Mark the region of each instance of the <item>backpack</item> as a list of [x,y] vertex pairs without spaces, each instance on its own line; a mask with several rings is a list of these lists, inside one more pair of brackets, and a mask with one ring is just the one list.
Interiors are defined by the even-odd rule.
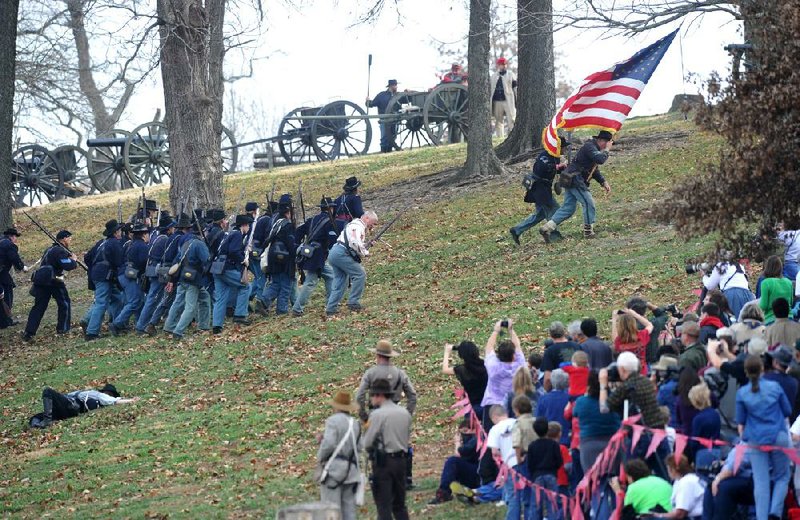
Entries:
[[278,234],[283,230],[285,226],[289,224],[288,220],[284,218],[279,218],[273,225],[266,242],[268,244],[267,249],[267,265],[274,263],[275,264],[283,264],[289,259],[290,254],[283,240],[278,240]]

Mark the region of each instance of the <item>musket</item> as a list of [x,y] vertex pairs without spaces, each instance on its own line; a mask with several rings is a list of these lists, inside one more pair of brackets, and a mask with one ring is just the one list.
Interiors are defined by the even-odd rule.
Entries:
[[122,199],[118,197],[117,206],[117,221],[120,225],[121,224],[123,223],[122,212]]
[[298,190],[298,195],[300,207],[301,208],[303,221],[305,222],[306,218],[305,210],[304,206],[302,190],[302,180],[299,181]]
[[246,191],[246,188],[243,186],[241,189],[237,207],[235,209],[234,213],[228,217],[228,228],[230,228],[232,224],[235,219],[236,215],[242,213],[243,203]]
[[270,194],[268,198],[269,210],[270,215],[271,215],[273,211],[272,209],[274,198],[276,186],[276,182],[273,178],[272,186]]
[[382,228],[366,243],[365,247],[368,249],[377,241],[381,239],[381,238],[402,215],[412,207],[411,203],[404,208],[391,220]]
[[[22,211],[23,214],[34,223],[35,226],[47,236],[51,239],[54,244],[58,244],[67,251],[70,255],[74,255],[74,253],[64,246],[59,244],[58,240],[36,220],[26,212]],[[76,258],[76,263],[87,272],[89,271],[86,265]]]
[[209,252],[211,252],[211,248],[209,243],[198,218],[197,217],[195,212],[193,211],[194,218],[195,222],[195,226],[196,228],[199,232],[200,236],[206,245],[209,250]]
[[146,199],[145,192],[145,188],[143,185],[141,188],[142,193],[141,200],[141,205],[142,209],[141,212],[141,216],[140,218],[143,224],[147,219]]
[[246,259],[247,263],[242,273],[241,283],[245,284],[247,281],[249,268],[250,255],[252,251],[253,243],[254,236],[259,218],[260,214],[258,207],[256,210],[255,219],[251,227],[248,238],[247,243],[244,250],[244,258]]

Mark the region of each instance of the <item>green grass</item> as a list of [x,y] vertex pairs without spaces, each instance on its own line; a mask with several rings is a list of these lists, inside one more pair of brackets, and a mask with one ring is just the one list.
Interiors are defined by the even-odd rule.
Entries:
[[[109,338],[86,344],[76,335],[57,341],[51,337],[54,310],[49,311],[36,345],[23,347],[9,331],[0,331],[0,387],[4,399],[0,424],[0,506],[4,516],[78,518],[103,517],[272,517],[279,506],[317,498],[312,479],[316,444],[314,438],[330,410],[325,404],[339,387],[355,391],[361,373],[372,361],[367,349],[383,336],[391,339],[404,353],[398,360],[418,387],[419,403],[414,425],[417,490],[408,497],[415,518],[501,518],[505,510],[487,506],[469,509],[457,503],[431,508],[424,506],[434,491],[443,458],[451,451],[454,380],[440,373],[442,343],[468,338],[484,343],[495,319],[514,317],[526,349],[540,347],[548,323],[594,315],[607,333],[611,311],[637,291],[656,302],[688,303],[695,281],[682,274],[683,261],[708,245],[707,239],[684,244],[669,227],[652,224],[646,216],[676,178],[697,173],[699,161],[715,152],[717,141],[674,116],[629,120],[620,147],[603,170],[615,189],[611,197],[597,196],[599,239],[582,241],[578,216],[563,225],[565,241],[545,248],[534,231],[524,236],[522,247],[513,247],[506,230],[527,213],[517,175],[491,180],[485,187],[408,213],[386,237],[392,248],[376,245],[368,265],[367,312],[331,322],[322,321],[322,294],[315,294],[306,317],[301,320],[271,318],[243,331],[230,329],[220,338],[196,334],[177,346],[165,339]],[[249,199],[269,191],[275,178],[279,192],[292,190],[302,177],[309,204],[323,193],[337,195],[344,177],[358,174],[369,191],[462,164],[465,150],[461,145],[226,177],[227,200],[234,200],[246,181]],[[45,385],[64,390],[96,385],[110,379],[126,394],[144,397],[138,404],[105,410],[58,423],[46,432],[24,430],[27,418],[40,409],[39,392]],[[75,232],[75,249],[83,251],[95,241],[105,219],[115,217],[118,194],[54,204],[33,210],[49,228],[68,227]],[[23,232],[22,253],[33,259],[47,243],[18,217]],[[72,292],[78,317],[84,312],[90,296],[82,284]],[[16,312],[24,314],[32,303],[21,283]],[[135,209],[135,191],[121,194],[127,216]],[[672,141],[654,139],[666,132],[690,133],[688,137]],[[168,192],[163,188],[151,192],[164,202]],[[626,146],[624,137],[638,137],[637,146]],[[371,502],[363,516],[375,517]]]

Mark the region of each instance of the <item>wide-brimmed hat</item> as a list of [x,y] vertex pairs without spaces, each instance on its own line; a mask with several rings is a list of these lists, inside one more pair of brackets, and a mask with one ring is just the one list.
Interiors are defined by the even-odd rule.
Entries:
[[167,212],[165,215],[163,212],[158,223],[159,230],[165,231],[170,228],[177,226],[177,222]]
[[285,211],[292,208],[293,202],[291,194],[286,193],[280,196],[278,203],[278,211]]
[[670,369],[678,369],[678,361],[675,357],[666,355],[662,355],[657,362],[651,366],[651,370],[658,371],[666,371]]
[[320,209],[325,209],[329,208],[336,207],[336,203],[334,201],[331,197],[325,197],[323,196],[319,204]]
[[157,211],[158,207],[157,201],[155,200],[146,199],[145,202],[145,210],[148,211]]
[[11,228],[6,229],[3,234],[5,236],[17,236],[17,237],[21,236],[21,235],[16,228],[11,227]]
[[187,214],[181,213],[176,222],[175,225],[176,228],[189,228],[193,226],[192,222],[191,217]]
[[361,185],[361,181],[360,181],[354,176],[347,178],[343,187],[343,191],[351,191],[357,189]]
[[214,208],[209,210],[208,210],[206,214],[206,218],[211,222],[217,222],[221,221],[225,219],[226,214],[224,210],[219,208]]
[[786,367],[790,366],[794,358],[792,351],[785,344],[780,344],[776,349],[769,353],[770,357],[772,358],[773,362],[776,362],[782,366]]
[[131,229],[130,232],[133,233],[146,233],[150,231],[148,227],[145,223],[141,221],[138,221],[133,224]]
[[371,395],[380,394],[387,395],[391,395],[393,394],[389,380],[380,378],[373,381],[369,389]]
[[347,412],[353,412],[358,410],[358,405],[352,401],[352,397],[351,393],[346,391],[339,390],[331,402],[331,405],[334,409]]
[[245,211],[248,212],[256,211],[260,207],[258,203],[256,202],[247,202],[245,206]]
[[376,348],[368,350],[380,356],[389,358],[398,356],[399,352],[394,351],[392,345],[388,340],[383,339],[378,341]]
[[56,236],[56,240],[59,241],[69,237],[73,234],[69,231],[64,229],[57,232]]
[[118,223],[117,219],[111,219],[105,223],[105,229],[103,235],[107,237],[111,237],[114,233],[123,227],[123,224]]
[[613,139],[613,134],[610,132],[606,130],[601,130],[597,135],[593,136],[594,139],[609,140],[609,141]]
[[100,392],[105,393],[113,397],[118,398],[120,397],[120,393],[117,390],[115,386],[109,383],[106,383],[103,387],[99,389]]
[[240,226],[252,223],[254,219],[249,215],[245,214],[241,214],[243,215],[237,215],[235,218],[235,226]]
[[386,88],[391,87],[389,86],[394,86],[398,85],[398,81],[395,79],[389,79],[387,83]]

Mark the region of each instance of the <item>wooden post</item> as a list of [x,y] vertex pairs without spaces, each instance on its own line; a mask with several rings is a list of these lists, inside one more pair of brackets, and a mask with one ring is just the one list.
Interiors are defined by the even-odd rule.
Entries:
[[269,171],[273,170],[274,164],[274,151],[272,146],[270,145],[267,150],[268,170]]

